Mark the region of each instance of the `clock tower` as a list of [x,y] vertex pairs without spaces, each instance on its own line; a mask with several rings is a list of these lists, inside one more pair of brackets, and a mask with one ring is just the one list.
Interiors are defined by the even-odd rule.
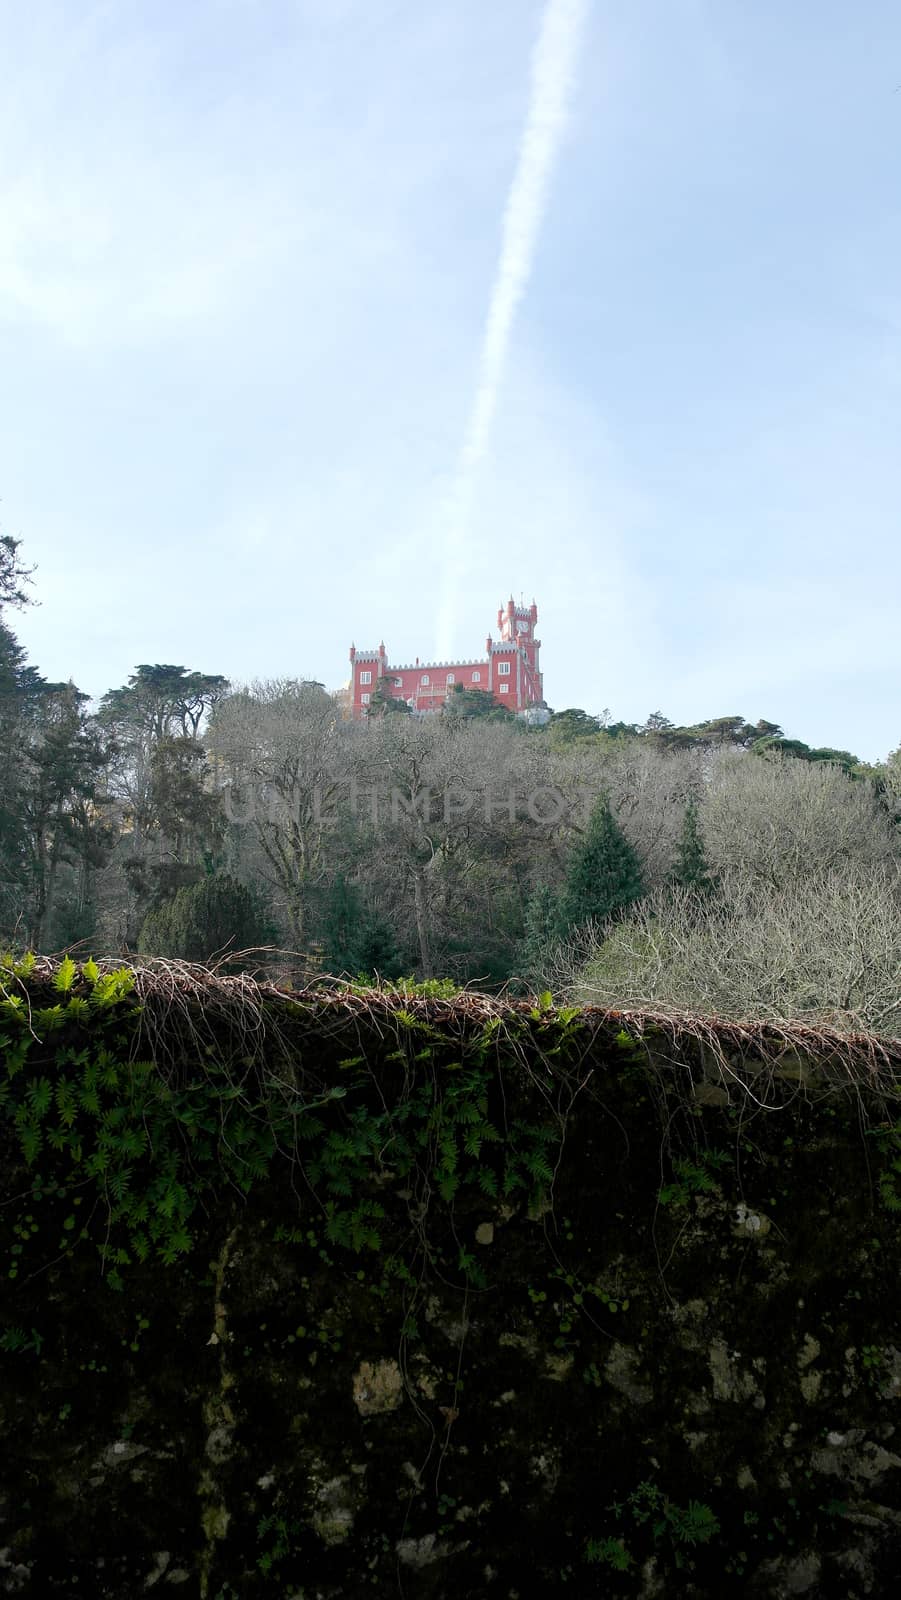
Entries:
[[540,685],[539,657],[540,641],[534,636],[538,617],[538,610],[534,600],[529,608],[521,604],[517,607],[511,595],[505,607],[499,609],[497,618],[501,641],[515,646],[522,650],[536,681]]

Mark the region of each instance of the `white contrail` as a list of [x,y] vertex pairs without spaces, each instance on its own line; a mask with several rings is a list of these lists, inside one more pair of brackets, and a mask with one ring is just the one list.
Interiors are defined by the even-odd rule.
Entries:
[[449,502],[445,536],[448,541],[438,625],[438,660],[449,657],[468,550],[470,519],[477,468],[487,449],[504,370],[515,313],[526,288],[547,203],[550,180],[566,120],[567,107],[574,78],[577,51],[590,0],[547,0],[532,57],[530,99],[516,167],[504,213],[500,254],[478,364],[476,390]]

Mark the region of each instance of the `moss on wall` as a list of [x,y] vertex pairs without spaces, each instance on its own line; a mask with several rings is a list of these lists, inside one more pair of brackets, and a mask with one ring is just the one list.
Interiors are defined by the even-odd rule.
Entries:
[[352,1597],[680,1596],[893,1594],[901,1559],[901,1331],[898,1325],[898,1057],[875,1041],[671,1022],[455,998],[350,993],[291,997],[178,969],[120,974],[39,963],[5,971],[0,1253],[6,1288],[0,1325],[0,1593],[65,1596]]

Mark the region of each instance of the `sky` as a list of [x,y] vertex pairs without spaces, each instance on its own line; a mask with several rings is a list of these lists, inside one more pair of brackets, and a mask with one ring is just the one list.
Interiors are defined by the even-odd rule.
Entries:
[[0,0],[0,531],[22,539],[40,605],[10,619],[37,667],[98,697],[144,662],[170,662],[232,678],[313,677],[335,688],[348,677],[348,649],[385,643],[394,662],[479,655],[507,596],[537,600],[547,703],[640,722],[657,709],[679,724],[733,714],[779,722],[790,736],[880,759],[901,743],[901,280],[901,6],[884,0],[454,0]]

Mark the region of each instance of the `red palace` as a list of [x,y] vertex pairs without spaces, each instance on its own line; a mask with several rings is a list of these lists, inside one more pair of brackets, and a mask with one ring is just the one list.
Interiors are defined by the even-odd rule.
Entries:
[[489,692],[496,702],[514,713],[538,712],[543,705],[543,682],[539,664],[540,641],[534,635],[539,612],[536,604],[516,606],[512,597],[497,613],[498,641],[486,637],[486,655],[464,662],[420,662],[397,666],[389,664],[384,641],[375,650],[359,650],[350,646],[351,677],[349,687],[349,712],[354,719],[365,716],[374,692],[404,700],[414,712],[438,711],[457,686]]

